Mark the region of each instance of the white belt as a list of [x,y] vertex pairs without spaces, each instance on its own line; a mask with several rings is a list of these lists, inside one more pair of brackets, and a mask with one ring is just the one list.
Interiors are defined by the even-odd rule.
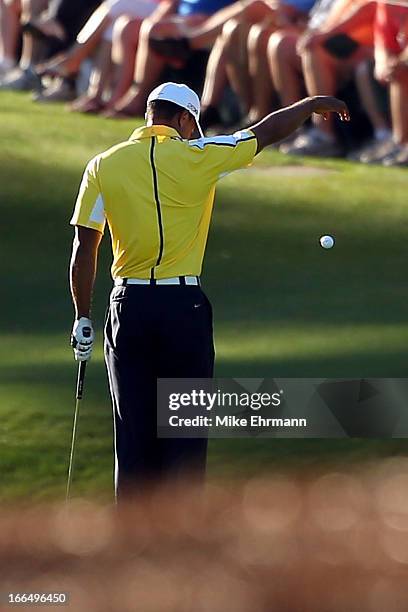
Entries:
[[114,286],[141,285],[191,285],[200,286],[200,280],[198,276],[176,276],[178,277],[173,277],[161,279],[150,279],[128,278],[120,278],[118,277],[114,279]]

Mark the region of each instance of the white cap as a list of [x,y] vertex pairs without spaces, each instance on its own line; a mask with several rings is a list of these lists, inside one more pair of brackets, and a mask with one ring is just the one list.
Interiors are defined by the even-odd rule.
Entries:
[[200,111],[200,100],[197,94],[190,88],[184,84],[179,84],[171,82],[167,82],[156,87],[150,94],[147,101],[147,104],[156,100],[164,100],[174,103],[190,112],[194,117],[200,136],[203,137],[203,133],[199,123]]

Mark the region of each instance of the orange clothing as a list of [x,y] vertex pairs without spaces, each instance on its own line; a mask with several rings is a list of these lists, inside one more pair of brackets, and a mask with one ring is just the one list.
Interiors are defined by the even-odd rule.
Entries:
[[373,46],[374,42],[374,25],[377,7],[377,2],[374,0],[338,0],[334,5],[327,18],[324,29],[328,30],[336,28],[342,24],[341,31],[348,35],[359,44],[365,46]]
[[374,31],[375,31],[375,40],[376,46],[380,47],[389,52],[395,54],[400,54],[407,44],[408,26],[408,2],[396,1],[394,2],[378,2]]

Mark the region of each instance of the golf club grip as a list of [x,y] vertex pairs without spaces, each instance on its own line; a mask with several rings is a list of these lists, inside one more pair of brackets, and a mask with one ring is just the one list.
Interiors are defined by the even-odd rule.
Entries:
[[76,399],[80,400],[81,398],[82,400],[85,376],[87,361],[82,361],[79,363],[78,372],[77,382],[76,393]]

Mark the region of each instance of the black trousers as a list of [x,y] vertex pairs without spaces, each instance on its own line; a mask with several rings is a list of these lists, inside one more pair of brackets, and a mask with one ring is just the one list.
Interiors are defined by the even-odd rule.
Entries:
[[75,40],[77,35],[95,10],[101,4],[101,0],[52,0],[49,8],[48,15],[58,21],[63,27],[66,33],[67,43],[72,44]]
[[112,291],[105,324],[105,357],[113,406],[115,437],[115,474],[116,494],[118,498],[136,493],[147,485],[169,476],[193,475],[199,479],[204,476],[206,463],[207,439],[172,439],[158,438],[156,431],[156,392],[157,378],[209,378],[213,377],[214,359],[212,309],[207,298],[199,286],[157,285],[130,285],[115,287]]

